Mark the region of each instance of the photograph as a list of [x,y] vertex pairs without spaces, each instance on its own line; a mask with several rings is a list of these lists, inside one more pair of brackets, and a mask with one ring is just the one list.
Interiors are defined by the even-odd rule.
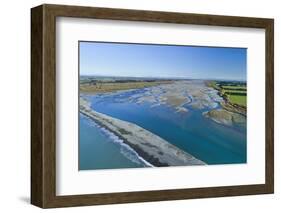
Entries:
[[78,41],[79,71],[79,160],[79,170],[113,169],[155,167],[224,165],[229,164],[247,164],[247,48],[156,44],[105,42],[88,41]]
[[39,5],[31,8],[30,31],[30,102],[30,186],[28,190],[31,204],[41,208],[52,208],[193,199],[225,197],[266,194],[274,194],[274,125],[275,121],[274,106],[274,37],[275,21],[272,15],[246,14],[240,12],[222,15],[216,12],[217,6],[209,5],[210,10],[203,13],[187,10],[160,9],[158,3],[153,7],[115,7],[45,4]]

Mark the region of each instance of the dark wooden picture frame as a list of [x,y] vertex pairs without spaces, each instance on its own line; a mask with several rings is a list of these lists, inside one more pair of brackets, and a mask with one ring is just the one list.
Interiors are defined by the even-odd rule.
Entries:
[[[274,193],[274,19],[239,17],[162,12],[88,7],[55,5],[42,5],[31,9],[31,204],[44,208],[90,205],[122,203],[140,202],[183,199],[260,194]],[[56,195],[56,39],[56,17],[65,17],[86,18],[150,22],[222,26],[256,28],[265,29],[266,61],[266,144],[265,154],[266,158],[265,175],[265,184],[251,185],[211,187],[204,188],[178,189],[150,191],[112,193],[79,195],[59,196]]]

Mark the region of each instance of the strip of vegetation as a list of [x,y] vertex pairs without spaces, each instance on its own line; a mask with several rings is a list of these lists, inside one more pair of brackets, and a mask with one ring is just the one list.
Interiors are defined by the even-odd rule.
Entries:
[[245,92],[241,93],[243,92],[240,93],[238,92],[226,91],[225,90],[225,94],[228,95],[233,96],[231,95],[238,96],[246,96],[247,94]]
[[80,81],[80,92],[85,93],[102,93],[119,91],[121,90],[138,89],[146,87],[157,86],[157,85],[170,83],[173,81],[169,80],[153,80],[155,79],[149,80],[105,80],[107,81],[101,80],[96,80],[90,79],[92,80],[86,80],[84,79]]
[[230,86],[222,86],[223,89],[227,90],[242,91],[246,91],[246,88],[244,87],[240,87],[236,86],[238,87]]
[[207,82],[208,86],[212,87],[217,90],[219,91],[220,96],[222,96],[225,100],[228,103],[235,107],[240,107],[245,109],[246,111],[247,101],[247,86],[245,82],[237,82],[217,81],[209,81],[211,82]]

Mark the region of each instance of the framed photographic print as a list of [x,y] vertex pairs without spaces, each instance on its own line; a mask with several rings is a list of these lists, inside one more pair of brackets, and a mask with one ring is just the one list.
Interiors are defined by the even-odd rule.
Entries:
[[273,150],[274,114],[274,26],[273,19],[192,14],[58,5],[42,5],[31,9],[31,114],[31,203],[43,208],[154,201],[274,193],[274,154]]

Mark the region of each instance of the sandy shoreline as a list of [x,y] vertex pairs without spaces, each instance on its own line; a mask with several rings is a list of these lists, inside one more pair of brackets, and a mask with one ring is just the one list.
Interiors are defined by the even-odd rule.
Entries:
[[112,132],[117,135],[128,145],[132,148],[144,159],[151,164],[155,166],[172,166],[195,165],[205,165],[204,162],[187,153],[173,145],[156,135],[132,123],[120,120],[95,111],[91,109],[88,102],[84,99],[80,97],[80,112],[85,115],[89,117],[99,124],[99,125],[103,126]]

